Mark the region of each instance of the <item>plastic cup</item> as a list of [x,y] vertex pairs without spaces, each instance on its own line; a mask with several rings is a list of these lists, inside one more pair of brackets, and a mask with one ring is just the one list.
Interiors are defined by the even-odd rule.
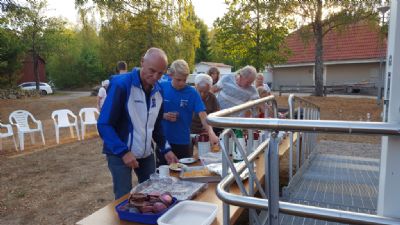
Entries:
[[175,115],[175,116],[177,120],[179,116],[179,112],[177,111],[171,111],[173,112],[169,112]]

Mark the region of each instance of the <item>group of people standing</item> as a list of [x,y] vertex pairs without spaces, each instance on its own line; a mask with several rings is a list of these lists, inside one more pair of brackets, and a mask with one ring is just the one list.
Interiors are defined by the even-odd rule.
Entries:
[[[190,71],[187,62],[181,59],[172,62],[166,75],[168,60],[164,51],[157,48],[149,48],[140,61],[141,67],[111,77],[107,90],[107,96],[102,107],[99,103],[101,111],[98,121],[98,131],[104,142],[103,151],[106,157],[113,181],[115,198],[120,198],[132,189],[132,170],[134,171],[140,183],[148,179],[156,168],[156,157],[158,164],[169,164],[178,162],[179,158],[192,157],[190,133],[207,133],[211,144],[218,144],[218,131],[207,124],[206,118],[209,113],[240,104],[260,97],[254,84],[257,74],[256,69],[250,65],[239,70],[235,76],[223,76],[220,80],[218,68],[210,68],[209,74],[198,74],[195,79],[195,87],[187,85],[186,81]],[[152,139],[156,143],[158,151],[153,151]]]

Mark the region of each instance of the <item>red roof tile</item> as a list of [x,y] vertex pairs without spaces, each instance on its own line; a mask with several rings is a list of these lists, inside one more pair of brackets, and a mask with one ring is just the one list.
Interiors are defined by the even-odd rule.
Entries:
[[[377,59],[386,54],[386,40],[382,40],[378,30],[381,29],[377,26],[374,27],[370,25],[360,23],[350,26],[342,31],[331,31],[325,36],[323,42],[324,46],[324,60],[327,61],[354,60]],[[292,51],[292,55],[290,55],[286,64],[314,62],[315,60],[315,49],[314,40],[311,38],[308,42],[304,42],[301,38],[299,30],[288,36],[286,40],[287,46]]]

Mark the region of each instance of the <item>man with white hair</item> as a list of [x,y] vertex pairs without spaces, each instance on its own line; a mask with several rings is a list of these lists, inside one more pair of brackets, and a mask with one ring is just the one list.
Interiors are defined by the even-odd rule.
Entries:
[[[218,144],[218,138],[215,134],[211,126],[207,124],[206,119],[207,115],[205,107],[198,92],[192,87],[186,84],[186,81],[189,74],[189,66],[183,59],[174,61],[171,65],[170,70],[172,77],[172,82],[165,82],[159,83],[163,91],[164,103],[163,101],[164,115],[163,126],[167,139],[170,144],[175,155],[179,158],[193,157],[192,150],[190,146],[190,129],[192,121],[192,117],[193,113],[198,114],[204,129],[208,132],[212,144]],[[158,157],[160,164],[164,164],[162,157]]]
[[[204,104],[206,108],[206,113],[209,114],[217,111],[220,109],[216,96],[212,93],[210,92],[213,84],[213,80],[211,76],[203,73],[204,74],[197,74],[195,78],[195,87],[198,92],[199,93]],[[204,132],[204,128],[203,127],[199,116],[195,114],[194,113],[192,120],[191,133],[194,134],[200,134]],[[214,131],[216,134],[221,130],[216,130],[214,127]]]
[[252,66],[245,66],[236,73],[235,76],[227,75],[223,76],[216,84],[216,91],[219,93],[217,98],[221,108],[222,109],[230,108],[231,107],[242,104],[248,101],[258,99],[259,97],[258,93],[255,87],[252,85],[256,77],[257,73],[256,69]]

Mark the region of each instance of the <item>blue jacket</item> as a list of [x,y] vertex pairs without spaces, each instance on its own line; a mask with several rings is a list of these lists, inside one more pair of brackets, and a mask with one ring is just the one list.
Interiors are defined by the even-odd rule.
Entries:
[[121,157],[129,151],[133,153],[136,158],[147,158],[152,152],[151,140],[153,139],[160,148],[161,152],[165,153],[169,151],[170,147],[164,136],[161,123],[163,111],[162,106],[163,100],[160,87],[157,82],[151,91],[149,98],[147,98],[141,84],[139,73],[139,69],[135,68],[132,72],[120,75],[114,75],[111,80],[108,90],[107,97],[101,110],[97,125],[99,133],[104,142],[103,153],[116,155]]

